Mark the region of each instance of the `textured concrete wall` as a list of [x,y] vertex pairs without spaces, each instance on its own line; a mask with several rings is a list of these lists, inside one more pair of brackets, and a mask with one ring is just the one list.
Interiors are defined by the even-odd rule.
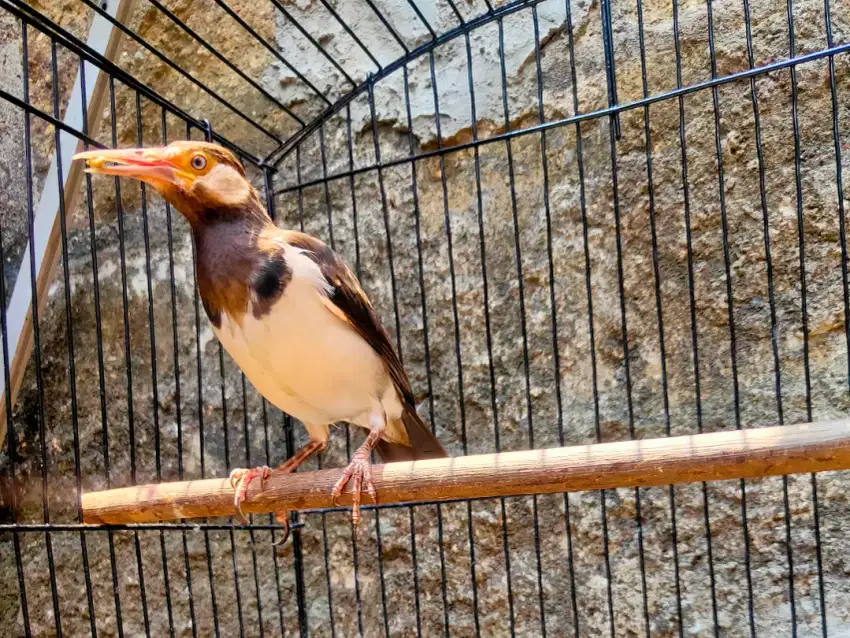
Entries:
[[[487,452],[518,449],[566,444],[662,435],[687,433],[710,430],[778,423],[777,365],[784,422],[835,417],[848,414],[848,369],[832,107],[827,62],[820,59],[797,69],[801,199],[796,195],[791,74],[781,70],[755,80],[761,147],[756,144],[752,86],[741,80],[712,91],[688,95],[681,104],[687,175],[683,182],[679,100],[667,100],[649,109],[650,189],[643,108],[621,114],[622,138],[611,147],[608,119],[550,129],[545,135],[547,179],[539,133],[398,166],[376,172],[369,101],[363,95],[351,104],[352,156],[358,175],[276,197],[280,223],[324,237],[362,271],[362,280],[402,351],[415,392],[452,454]],[[789,555],[798,635],[821,635],[812,478],[779,479],[635,490],[512,499],[389,510],[368,517],[353,540],[346,512],[304,516],[303,555],[311,635],[382,635],[385,606],[391,635],[416,635],[418,609],[423,636],[439,635],[448,616],[452,635],[539,635],[574,635],[573,593],[580,636],[609,635],[623,636],[650,634],[678,636],[678,590],[684,635],[711,636],[715,612],[720,635],[790,635]],[[196,340],[191,242],[177,215],[169,251],[168,217],[159,197],[147,196],[148,253],[137,185],[122,184],[123,235],[119,233],[112,182],[95,179],[91,236],[85,207],[78,212],[70,236],[69,278],[83,488],[104,488],[103,413],[112,485],[155,479],[157,442],[165,480],[178,477],[178,444],[182,445],[184,476],[219,475],[245,463],[266,461],[266,420],[271,462],[284,457],[282,418],[263,404],[225,356],[221,375],[218,345],[202,316]],[[266,632],[297,633],[292,544],[273,555],[267,530],[114,533],[114,583],[107,535],[87,534],[96,624],[101,635],[117,635],[113,585],[118,589],[124,634],[143,633],[146,613],[152,634],[192,635],[185,564],[189,569],[197,634],[214,633],[212,586],[221,635],[259,635],[259,607]],[[433,54],[444,146],[505,131],[497,24],[491,23],[469,35],[476,117],[473,128],[466,41],[456,38]],[[42,383],[50,512],[53,521],[74,521],[74,453],[64,286],[59,277],[42,324]],[[403,76],[397,72],[375,86],[376,129],[383,162],[438,147],[437,121],[428,55],[407,66],[412,127],[408,127]],[[167,5],[305,120],[322,107],[275,57],[255,44],[211,2],[185,0]],[[292,133],[294,123],[141,1],[132,24],[140,33],[279,135]],[[847,474],[816,477],[821,555],[829,635],[850,635]],[[129,44],[121,65],[249,150],[271,151],[270,143],[201,91]],[[526,10],[503,20],[508,126],[515,130],[538,124],[538,88],[532,15]],[[544,117],[550,122],[574,113],[564,4],[546,1],[538,6]],[[304,42],[270,3],[233,3],[234,8],[333,99],[347,91],[342,74]],[[15,416],[21,521],[42,521],[38,388],[31,368]],[[276,189],[350,169],[346,113],[332,119],[279,166]],[[580,112],[607,106],[598,1],[571,4]],[[51,535],[62,627],[70,636],[90,630],[78,533]],[[677,86],[672,5],[664,0],[643,3],[648,93],[659,94]],[[308,0],[284,5],[356,79],[375,68],[320,4]],[[19,534],[33,634],[55,633],[44,534]],[[614,34],[619,100],[627,103],[643,96],[637,13],[632,3],[614,2]],[[712,2],[716,74],[727,75],[748,68],[744,5],[736,0]],[[706,2],[686,1],[678,4],[683,84],[711,79]],[[789,52],[786,3],[755,0],[749,3],[755,64],[786,58]],[[334,6],[384,65],[403,53],[363,3]],[[793,4],[797,54],[826,47],[823,3],[805,0]],[[0,620],[6,634],[23,631],[14,563],[15,538],[4,539]],[[422,44],[427,34],[401,0],[380,4],[409,48]],[[134,95],[119,85],[116,95],[118,144],[136,144]],[[847,56],[835,57],[840,142],[849,139]],[[101,405],[91,251],[96,246],[101,315],[105,401]],[[84,34],[88,12],[73,3],[47,9],[68,27]],[[850,38],[847,1],[830,3],[834,42]],[[37,169],[44,171],[51,152],[51,129],[34,125]],[[159,111],[143,99],[144,143],[161,139]],[[345,428],[338,428],[321,464],[339,466],[346,458]],[[4,223],[4,247],[21,248],[23,207]],[[439,32],[455,20],[447,4],[422,9]],[[799,219],[803,224],[808,333],[803,333]],[[48,108],[52,82],[43,72],[33,84],[33,99]],[[21,152],[17,133],[3,136],[3,162],[14,162]],[[49,69],[49,48],[31,46],[31,69]],[[699,396],[695,388],[690,293],[696,318]],[[18,54],[14,24],[5,37],[7,62]],[[185,125],[169,115],[168,137],[184,136]],[[765,227],[770,241],[773,297],[768,289]],[[588,280],[593,308],[594,356],[589,339]],[[693,288],[690,280],[685,211],[690,219]],[[13,179],[5,192],[19,204],[23,186]],[[657,293],[664,330],[664,358],[659,343]],[[803,351],[807,345],[811,388],[808,394]],[[551,227],[551,279],[547,236],[547,200]],[[467,18],[484,7],[461,2]],[[98,139],[109,140],[109,116]],[[558,332],[552,339],[553,300]]]

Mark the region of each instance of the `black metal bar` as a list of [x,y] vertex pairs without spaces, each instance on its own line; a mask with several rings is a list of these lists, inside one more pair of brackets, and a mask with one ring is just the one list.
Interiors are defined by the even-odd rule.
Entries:
[[[803,207],[801,157],[798,110],[798,88],[796,80],[796,69],[791,67],[792,93],[792,119],[795,147],[795,187],[798,235],[801,299],[801,326],[803,334],[803,349],[804,377],[806,392],[806,413],[810,423],[812,416],[811,377],[810,371],[807,290],[805,256],[805,238],[803,218]],[[824,582],[816,474],[812,473],[810,477],[813,505],[813,520],[816,554],[816,565],[818,577],[818,589],[820,608],[821,634],[823,638],[827,636],[826,602]],[[796,56],[796,49],[793,19],[793,3],[789,0],[787,9],[789,32],[789,52],[791,57]],[[828,2],[825,8],[826,22],[830,23]],[[828,42],[831,42],[831,29],[827,29]],[[831,84],[831,91],[834,97],[835,84]]]
[[[714,119],[714,130],[716,161],[718,176],[718,193],[721,216],[721,233],[725,278],[726,298],[730,343],[730,355],[735,423],[737,429],[741,429],[740,398],[738,376],[737,347],[729,238],[728,219],[725,192],[725,181],[721,137],[719,95],[718,88],[715,84],[712,88],[712,100]],[[751,549],[747,509],[746,485],[744,479],[740,480],[741,497],[741,514],[746,579],[747,585],[750,635],[754,638],[756,634],[752,572],[750,556]],[[708,42],[712,79],[717,78],[717,65],[714,41],[714,29],[712,0],[707,0]]]
[[409,54],[410,50],[392,25],[378,8],[377,8],[372,0],[364,0],[369,7],[393,38],[401,47],[405,54]]
[[[534,449],[534,436],[533,409],[531,395],[531,378],[525,293],[525,277],[523,268],[517,195],[515,181],[515,171],[511,138],[505,140],[508,169],[508,181],[511,198],[511,210],[513,225],[514,253],[518,289],[520,329],[522,337],[522,355],[523,361],[525,406],[528,424],[528,444],[530,449]],[[545,620],[545,612],[542,588],[539,523],[537,507],[537,495],[532,495],[532,512],[538,591],[538,604],[542,637],[546,637]],[[507,89],[507,80],[504,50],[504,33],[503,20],[497,20],[499,34],[501,85],[501,93],[505,131],[510,131],[511,125]]]
[[[558,315],[556,299],[556,281],[554,263],[553,236],[550,202],[550,184],[546,132],[542,131],[540,139],[544,210],[546,222],[546,238],[549,287],[549,295],[555,395],[556,400],[558,440],[560,445],[564,445],[563,399],[561,389],[561,375],[560,352],[558,338]],[[565,492],[563,497],[568,545],[568,566],[570,581],[570,596],[574,630],[578,636],[578,616],[571,532],[569,525],[570,515],[569,495]],[[540,123],[546,122],[543,96],[543,79],[541,59],[541,49],[537,6],[532,6],[535,49],[535,64],[537,88],[538,116]],[[543,588],[542,579],[538,579],[538,586],[541,599],[540,604],[542,609],[543,603]],[[488,347],[489,345],[489,317],[488,319]],[[543,628],[545,634],[545,622]]]
[[[495,383],[492,361],[491,327],[490,323],[488,282],[486,276],[486,259],[483,226],[483,204],[480,171],[480,154],[477,145],[474,149],[474,161],[476,196],[479,231],[479,250],[482,266],[482,280],[484,295],[485,328],[487,340],[489,370],[491,383],[491,407],[495,399]],[[467,501],[467,533],[470,555],[470,573],[473,607],[473,618],[476,635],[480,635],[481,629],[480,624],[476,567],[476,560],[472,505],[471,501]],[[477,114],[475,100],[474,79],[470,39],[467,33],[465,39],[468,90],[470,97],[470,118],[473,140],[477,140],[478,136]],[[468,442],[464,431],[462,441],[464,455],[468,455]],[[503,534],[507,534],[506,519],[502,518]]]
[[[350,528],[352,551],[356,610],[359,635],[363,635],[364,629],[363,622],[362,605],[359,576],[359,559],[356,529],[352,524]],[[353,236],[355,248],[355,271],[358,281],[361,277],[360,245],[358,225],[357,202],[354,179],[352,174],[349,178],[349,185],[352,207],[352,218]],[[353,141],[351,125],[351,112],[349,104],[346,108],[346,135],[349,167],[353,169],[354,162],[353,153]],[[349,428],[345,428],[346,444],[346,457],[351,458],[351,432]],[[299,215],[303,225],[302,211],[299,206]]]
[[[175,418],[177,434],[177,470],[178,480],[183,480],[184,475],[183,458],[183,437],[181,379],[179,351],[179,338],[177,318],[177,294],[175,278],[173,238],[173,223],[170,204],[165,202],[170,300],[173,350],[173,362],[175,381]],[[186,582],[192,634],[193,638],[197,638],[197,628],[192,580],[187,537],[185,530],[181,530],[181,535],[184,564],[184,573]],[[167,127],[167,110],[162,107],[160,114],[161,144],[168,144]]]
[[[291,532],[293,547],[293,563],[296,588],[296,597],[299,625],[299,633],[301,638],[308,638],[309,633],[304,572],[303,553],[301,531],[299,524],[300,518],[298,511],[291,513],[290,522],[290,527],[294,527]],[[285,421],[285,441],[287,457],[290,458],[295,454],[296,450],[294,442],[293,419],[287,415]],[[303,193],[298,191],[298,208],[301,227],[303,232]],[[296,149],[296,175],[300,182],[301,158],[301,149],[299,145]]]
[[[330,562],[328,552],[329,547],[327,529],[326,515],[322,512],[321,519],[326,588],[328,593],[328,611],[330,622],[332,638],[336,636],[336,630],[333,609],[333,596],[330,571]],[[323,185],[323,189],[328,225],[328,237],[331,247],[335,251],[335,244],[333,228],[333,215],[328,184],[326,180]],[[325,146],[324,127],[320,127],[318,134],[322,173],[324,177],[327,173],[327,163]],[[303,206],[298,208],[299,216],[299,223],[303,231]],[[321,455],[317,459],[318,466],[321,470],[323,465]]]
[[[97,351],[98,383],[104,473],[107,489],[110,485],[110,473],[108,431],[108,422],[106,402],[103,339],[99,276],[91,174],[85,173],[85,185],[89,230],[90,253],[92,262],[92,274],[95,323],[95,332]],[[114,536],[111,530],[107,534],[117,629],[119,638],[123,638],[123,621],[121,615],[120,597],[114,545]],[[80,57],[80,73],[82,130],[85,134],[89,131],[85,67],[84,59]],[[84,150],[90,150],[87,143]]]
[[[197,391],[197,405],[199,436],[200,460],[200,471],[202,480],[206,475],[205,435],[203,385],[202,357],[200,333],[200,297],[197,279],[193,277],[193,297],[195,328]],[[205,555],[210,592],[214,634],[218,638],[220,634],[218,612],[209,531],[205,528],[204,533]],[[205,127],[201,129],[204,133],[205,139],[209,141],[213,136],[212,126],[205,122]],[[195,242],[191,241],[193,270],[197,270],[197,253]],[[186,138],[191,139],[191,126],[187,124]]]
[[[35,259],[34,232],[34,186],[31,127],[29,113],[24,115],[25,173],[27,204],[27,223],[31,294],[31,304],[34,356],[34,367],[36,375],[37,410],[39,449],[41,464],[41,489],[42,515],[45,526],[45,542],[55,630],[58,638],[62,637],[62,631],[51,536],[49,527],[50,519],[47,483],[47,465],[46,427],[44,408],[44,382],[41,363],[41,345],[38,306],[37,273]],[[21,28],[22,38],[21,45],[23,88],[23,99],[25,103],[30,103],[29,76],[29,63],[27,25],[22,23]]]
[[[222,416],[222,427],[224,448],[225,466],[228,473],[232,468],[227,416],[228,412],[225,384],[225,376],[224,353],[222,345],[218,342],[219,379],[220,401]],[[229,532],[231,559],[238,624],[240,637],[244,638],[245,634],[242,607],[242,600],[236,553],[236,547],[234,530],[230,528]]]
[[[228,422],[228,407],[225,388],[226,380],[224,357],[224,350],[222,344],[218,341],[219,382],[220,400],[222,415],[222,427],[225,463],[225,467],[228,472],[232,469]],[[237,614],[240,637],[244,638],[244,625],[241,590],[236,553],[236,547],[234,530],[231,526],[229,533],[231,552],[231,558]],[[213,130],[210,122],[206,119],[204,131],[206,142],[213,141]]]
[[418,18],[430,33],[432,40],[438,36],[429,22],[424,16],[421,11],[416,0],[407,0],[408,5],[412,8]]
[[[14,423],[11,392],[3,392],[6,424],[6,448],[8,456],[7,473],[7,478],[10,489],[10,513],[13,526],[18,523],[18,496],[16,467],[17,463],[17,434]],[[6,289],[5,260],[2,235],[2,224],[0,224],[0,338],[2,342],[4,388],[11,388],[10,369],[11,358],[9,351],[6,306]],[[32,634],[30,623],[25,574],[19,534],[13,531],[12,536],[18,586],[18,592],[25,637],[30,638]],[[27,184],[28,192],[32,193]]]
[[[617,95],[615,58],[610,0],[600,0],[601,29],[603,41],[603,52],[606,75],[607,95],[609,107],[615,106],[618,102]],[[612,117],[614,129],[615,139],[619,141],[621,134],[619,115],[615,113]]]
[[57,118],[45,112],[4,90],[0,88],[0,99],[22,109],[25,113],[37,116],[41,120],[57,129],[72,135],[89,146],[97,148],[103,148],[104,146],[86,134],[81,132],[66,124]]
[[[155,478],[158,483],[162,478],[161,467],[161,449],[159,419],[159,399],[156,346],[155,325],[153,303],[153,284],[151,270],[151,262],[150,239],[147,208],[146,187],[145,182],[140,182],[140,189],[141,197],[140,202],[145,259],[145,274],[147,289],[149,337],[151,364],[152,410],[155,471]],[[164,533],[160,531],[160,544],[163,575],[163,580],[170,637],[174,635],[173,611],[171,602],[170,581],[168,573],[168,563]],[[144,146],[142,118],[141,98],[139,93],[135,92],[136,127],[137,145]]]
[[[281,588],[280,567],[279,563],[278,552],[272,549],[272,560],[274,565],[278,615],[281,636],[285,634],[284,610]],[[267,211],[273,222],[276,218],[275,202],[273,194],[273,181],[274,175],[271,168],[267,167],[263,170],[264,191]],[[261,396],[263,433],[264,449],[266,464],[271,465],[271,461],[268,414],[268,405],[265,398]],[[270,536],[273,547],[275,547],[276,539],[275,529],[270,529]],[[269,513],[268,520],[271,525],[274,520],[273,515]]]
[[[702,400],[701,396],[699,347],[697,327],[692,229],[691,225],[685,118],[684,95],[678,95],[680,157],[684,210],[685,231],[687,248],[688,280],[692,359],[693,361],[696,427],[700,434],[703,430]],[[703,481],[702,486],[703,513],[711,600],[713,625],[713,633],[715,638],[719,637],[719,628],[715,573],[714,568],[712,535],[709,508],[708,485]],[[682,87],[682,67],[681,44],[679,29],[679,11],[678,0],[673,0],[673,27],[675,51],[677,89]]]
[[[837,86],[835,82],[834,54],[830,53],[828,57],[828,70],[832,104],[834,152],[836,157],[836,182],[838,205],[838,216],[841,251],[842,281],[844,296],[845,331],[848,356],[848,384],[850,384],[850,285],[848,285],[848,263],[845,220],[845,210],[842,165],[842,148],[840,140],[840,130],[838,116]],[[824,0],[825,14],[825,22],[829,51],[833,48],[831,44],[833,39],[831,21],[829,0]]]
[[[64,169],[62,162],[61,132],[54,127],[54,148],[56,160],[60,231],[67,345],[69,388],[72,432],[77,513],[78,520],[82,522],[82,489],[80,455],[79,416],[78,412],[76,360],[74,348],[74,334],[72,314],[70,271],[65,200]],[[97,631],[87,544],[85,534],[80,532],[81,555],[91,635],[97,637]],[[60,116],[57,53],[55,41],[51,41],[51,72],[52,88],[51,92],[53,115],[57,120]]]
[[[653,157],[649,106],[645,106],[643,115],[644,121],[644,140],[646,164],[649,217],[652,246],[652,259],[661,373],[662,395],[666,436],[671,436],[671,427],[666,349],[661,288],[662,284],[657,233],[652,160]],[[671,539],[676,600],[677,627],[679,638],[684,638],[683,606],[679,559],[677,517],[675,490],[672,485],[668,487],[668,498],[671,520]],[[640,50],[642,94],[645,99],[649,94],[648,86],[642,0],[636,0],[636,4]]]
[[[844,323],[848,373],[848,384],[850,384],[850,290],[848,290],[848,258],[842,164],[842,147],[840,137],[839,114],[834,56],[828,55],[828,71],[831,100],[833,140],[836,166],[836,185],[838,205],[838,216],[841,257],[842,287],[844,306]],[[818,573],[818,587],[821,604],[821,617],[822,633],[825,637],[827,630],[827,621],[825,587],[821,546],[820,521],[816,475],[812,474],[811,479],[813,502],[813,511],[816,545],[816,553]],[[824,19],[828,48],[832,49],[833,41],[830,0],[824,0]]]
[[[380,196],[387,251],[387,256],[390,278],[390,287],[396,331],[396,350],[403,367],[403,352],[401,336],[401,323],[392,246],[391,232],[385,187],[382,170],[378,169],[377,178]],[[385,636],[389,638],[389,622],[387,610],[387,601],[383,563],[382,540],[381,541],[379,509],[375,513],[378,567],[381,590],[382,613]],[[370,83],[368,94],[369,107],[374,152],[377,164],[381,162],[381,155],[374,96],[374,86]],[[323,173],[325,173],[324,158],[323,153]]]
[[[334,67],[346,80],[351,86],[356,86],[357,84],[344,69],[335,58],[328,53],[325,49],[290,13],[285,7],[280,0],[271,0],[274,7],[282,13],[287,19],[322,55],[327,60],[331,63]],[[302,139],[306,139],[306,135]]]
[[365,46],[362,41],[354,32],[345,20],[344,21],[327,0],[320,0],[321,3],[334,19],[357,45],[377,67],[379,71],[383,68],[367,46]]
[[[591,365],[591,375],[593,394],[594,416],[594,425],[597,442],[601,441],[600,406],[595,341],[595,328],[594,321],[589,234],[581,125],[580,121],[576,119],[575,125],[577,170],[579,180],[580,206],[582,225],[582,238],[584,258],[585,289],[587,301],[588,335],[589,357]],[[600,516],[602,529],[605,576],[606,580],[607,608],[611,638],[615,637],[615,622],[610,561],[610,547],[607,517],[606,493],[603,489],[600,493]],[[565,1],[573,114],[579,114],[579,106],[575,57],[575,45],[570,0]],[[578,615],[575,619],[575,634],[579,632]]]
[[[754,130],[759,178],[759,193],[763,224],[763,234],[770,315],[770,328],[771,344],[774,367],[774,389],[778,423],[784,424],[781,369],[779,349],[779,330],[777,319],[770,234],[770,224],[765,182],[765,172],[758,93],[755,77],[750,77],[750,90],[754,121]],[[788,476],[782,476],[782,483],[786,549],[786,555],[788,566],[788,582],[790,621],[793,636],[797,637],[797,619],[795,599],[794,566],[791,511],[788,488]],[[748,64],[750,68],[754,67],[753,45],[749,1],[743,0],[744,17],[747,47]],[[789,0],[788,17],[790,29],[790,41],[793,42],[793,14]],[[793,66],[790,70],[792,77],[792,84],[796,83],[796,72]],[[793,44],[791,54],[793,58]]]
[[[135,415],[133,397],[133,386],[132,359],[130,343],[130,329],[128,283],[126,260],[124,214],[121,198],[120,180],[116,175],[113,179],[118,230],[122,304],[122,327],[124,351],[125,377],[125,386],[127,394],[127,412],[131,483],[137,484],[135,421]],[[139,583],[140,599],[146,636],[150,638],[150,628],[141,549],[138,531],[134,531],[133,539]],[[114,78],[109,76],[108,83],[109,93],[111,141],[113,146],[117,146],[117,115]]]
[[[618,164],[616,142],[620,134],[618,123],[615,117],[608,117],[609,129],[608,133],[611,168],[611,182],[612,206],[614,219],[617,279],[617,286],[619,301],[621,335],[629,437],[634,440],[636,436],[633,399],[625,286],[619,194]],[[634,490],[635,498],[635,522],[637,530],[638,558],[641,576],[642,609],[644,618],[644,631],[646,638],[650,636],[650,621],[647,595],[646,566],[643,535],[642,504],[640,490],[637,486]],[[610,63],[606,61],[609,72],[609,101],[612,97],[616,104],[616,88],[615,84],[612,35],[610,29],[610,7],[607,0],[602,0],[607,27],[603,31],[603,40],[607,29],[607,47],[610,47]]]
[[[410,163],[410,188],[413,198],[413,214],[419,282],[419,294],[422,307],[422,328],[426,375],[428,379],[428,395],[431,405],[431,414],[434,415],[434,402],[431,381],[431,354],[428,342],[428,321],[425,311],[425,285],[423,277],[424,267],[422,260],[422,247],[420,223],[419,196],[415,162]],[[416,553],[416,522],[413,506],[408,510],[410,517],[410,553],[413,564],[413,601],[416,612],[416,638],[422,638],[422,611],[419,588],[419,564]],[[410,108],[410,81],[408,77],[407,66],[404,65],[402,78],[404,82],[404,104],[407,117],[407,142],[408,152],[413,156],[413,120]],[[346,107],[348,118],[348,137],[351,141],[351,107]],[[354,168],[353,158],[349,155],[349,167]],[[351,179],[352,196],[354,193],[354,175]],[[355,239],[357,236],[355,223]]]
[[466,21],[453,0],[446,0],[459,22],[462,27]]
[[[261,595],[256,549],[256,542],[255,532],[253,528],[249,526],[249,533],[252,562],[258,619],[257,628],[260,638],[264,636]],[[248,421],[248,413],[246,379],[244,373],[240,373],[242,397],[243,427],[243,432],[244,448],[247,468],[253,467],[251,459],[250,442],[250,435]]]
[[[465,448],[466,445],[466,409],[464,397],[463,370],[460,336],[460,322],[457,301],[457,290],[448,193],[444,156],[439,156],[443,208],[451,289],[453,326],[453,333],[457,374],[458,407],[461,427],[461,438]],[[438,507],[438,533],[441,557],[442,579],[442,589],[444,609],[445,634],[446,638],[450,635],[449,609],[446,590],[443,539],[442,510]],[[436,77],[434,56],[432,52],[429,56],[429,65],[434,106],[434,118],[438,148],[442,144],[442,133],[440,119],[439,97]],[[507,584],[510,588],[510,577]],[[511,625],[513,634],[513,618]]]
[[[737,81],[833,56],[850,52],[850,42],[789,59],[776,62],[724,76],[714,78],[685,87],[681,87],[656,95],[607,108],[549,121],[542,124],[493,135],[476,143],[466,142],[422,152],[414,157],[400,158],[383,162],[380,167],[384,169],[412,162],[457,152],[478,146],[502,142],[506,140],[533,134],[566,126],[611,116],[615,114],[652,105],[673,98],[680,98],[698,91],[717,87]],[[378,165],[368,165],[349,171],[344,171],[330,175],[326,179],[333,180],[377,170]],[[320,184],[323,180],[317,179],[281,188],[276,191],[277,195]]]
[[[262,611],[261,592],[256,547],[256,539],[254,529],[249,527],[250,548],[252,560],[252,566],[256,596],[256,602],[258,617],[258,631],[261,638],[264,636],[264,627]],[[248,419],[247,387],[245,373],[240,370],[241,391],[242,397],[243,431],[243,435],[246,463],[246,467],[250,468],[254,465],[251,460],[250,443],[250,435]],[[265,412],[265,401],[263,398],[263,406]]]

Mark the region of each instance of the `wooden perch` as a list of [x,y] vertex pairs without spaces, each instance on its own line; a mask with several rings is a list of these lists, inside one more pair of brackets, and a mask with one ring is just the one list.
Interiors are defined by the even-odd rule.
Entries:
[[[833,421],[676,437],[398,463],[374,466],[373,474],[380,504],[403,502],[553,493],[635,486],[639,487],[850,469],[850,419]],[[85,523],[122,524],[234,515],[233,492],[227,479],[202,480],[145,485],[84,494],[81,498]],[[334,469],[290,474],[272,474],[261,491],[259,481],[252,483],[242,510],[256,514],[276,511],[331,507],[331,490],[343,470]],[[352,503],[349,490],[338,501],[342,506]]]

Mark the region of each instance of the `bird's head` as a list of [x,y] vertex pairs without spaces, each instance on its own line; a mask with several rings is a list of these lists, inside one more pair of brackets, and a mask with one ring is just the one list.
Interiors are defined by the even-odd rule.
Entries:
[[235,221],[243,216],[268,218],[253,187],[248,180],[244,168],[232,152],[218,145],[195,141],[176,141],[164,147],[86,151],[73,157],[87,161],[87,173],[130,177],[143,181],[157,190],[165,199],[182,213],[192,225],[231,220]]

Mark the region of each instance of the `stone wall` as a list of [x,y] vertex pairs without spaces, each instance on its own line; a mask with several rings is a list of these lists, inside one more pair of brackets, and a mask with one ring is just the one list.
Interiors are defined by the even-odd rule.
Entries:
[[[538,125],[538,81],[532,13],[526,9],[503,19],[505,113],[496,22],[471,32],[472,92],[465,37],[456,38],[434,50],[435,91],[428,54],[409,63],[407,93],[401,71],[377,82],[374,92],[375,127],[366,93],[350,105],[351,157],[345,110],[283,160],[274,178],[278,222],[330,240],[360,276],[400,350],[422,408],[453,455],[502,450],[658,436],[839,417],[848,411],[848,363],[836,168],[847,178],[847,153],[836,163],[827,59],[798,66],[799,192],[797,196],[791,74],[787,69],[701,91],[620,114],[621,138],[612,145],[608,118],[551,128],[536,132],[376,171],[375,136],[384,163],[451,145]],[[817,515],[829,635],[850,635],[850,563],[847,558],[848,474],[818,475],[815,510],[811,477],[574,494],[382,510],[352,536],[347,512],[306,513],[301,533],[310,635],[383,635],[403,635],[427,635],[440,635],[447,617],[452,635],[541,635],[575,635],[590,635],[679,635],[708,636],[716,619],[720,636],[790,635],[789,555],[793,562],[794,611],[799,635],[821,635],[821,609],[814,520]],[[76,212],[69,235],[68,290],[58,275],[41,326],[41,381],[30,368],[15,414],[18,520],[43,521],[39,413],[43,410],[50,518],[54,523],[75,521],[74,412],[78,423],[83,490],[106,487],[105,444],[111,485],[227,474],[228,467],[283,459],[283,418],[261,400],[219,348],[194,301],[191,244],[184,221],[137,187],[97,178],[91,204]],[[101,635],[142,633],[192,635],[222,635],[269,633],[298,634],[293,545],[272,552],[268,529],[51,534],[58,610],[68,636],[90,631],[80,543],[88,552],[95,621]],[[581,113],[607,107],[599,2],[571,4],[577,80],[572,82],[564,3],[538,4],[543,115],[547,123],[572,116],[574,87]],[[618,99],[624,103],[673,90],[677,81],[672,4],[650,0],[642,3],[642,34],[635,5],[615,1],[612,8]],[[210,0],[184,0],[166,5],[303,120],[314,118],[323,106],[278,59],[254,42]],[[224,68],[150,5],[140,0],[131,24],[144,37],[280,137],[296,127],[280,108]],[[0,623],[6,635],[24,633],[14,557],[20,547],[32,634],[53,635],[55,628],[45,535],[28,531],[4,538]],[[218,102],[129,42],[120,65],[257,156],[273,146]],[[309,46],[271,3],[231,2],[232,7],[333,100],[349,90],[339,70]],[[320,2],[283,3],[354,79],[376,69]],[[736,0],[711,3],[716,74],[723,77],[749,68],[744,4]],[[707,4],[688,0],[677,5],[683,85],[712,78]],[[789,55],[787,5],[769,0],[749,2],[754,64],[762,65]],[[404,53],[363,3],[333,5],[383,65]],[[792,4],[797,55],[826,48],[823,3],[805,0]],[[4,187],[4,249],[14,257],[25,242],[25,184],[11,178]],[[1,105],[3,167],[20,175],[22,115]],[[403,1],[379,3],[409,49],[425,42],[427,33]],[[35,38],[30,48],[33,102],[50,109],[49,48]],[[135,94],[117,86],[115,125],[119,145],[137,144]],[[848,59],[834,58],[840,144],[848,137]],[[91,18],[87,7],[72,2],[39,8],[82,36]],[[33,122],[35,172],[44,174],[52,149],[52,130]],[[143,143],[158,143],[162,136],[159,108],[142,99]],[[3,22],[4,64],[20,69],[19,27]],[[834,43],[844,43],[850,33],[846,0],[830,3]],[[345,428],[334,429],[322,466],[341,466],[347,457]],[[446,31],[456,20],[449,5],[422,8],[435,30]],[[72,320],[76,401],[71,404],[66,299]],[[69,93],[74,60],[60,56],[63,95]],[[340,173],[346,176],[295,192],[288,186]],[[185,123],[167,116],[167,138],[185,137]],[[96,249],[100,321],[93,300],[92,245]],[[483,4],[458,3],[467,19],[484,11]],[[642,85],[640,37],[645,38],[647,87]],[[108,113],[97,139],[109,142],[112,116]],[[803,280],[808,332],[803,331]]]

